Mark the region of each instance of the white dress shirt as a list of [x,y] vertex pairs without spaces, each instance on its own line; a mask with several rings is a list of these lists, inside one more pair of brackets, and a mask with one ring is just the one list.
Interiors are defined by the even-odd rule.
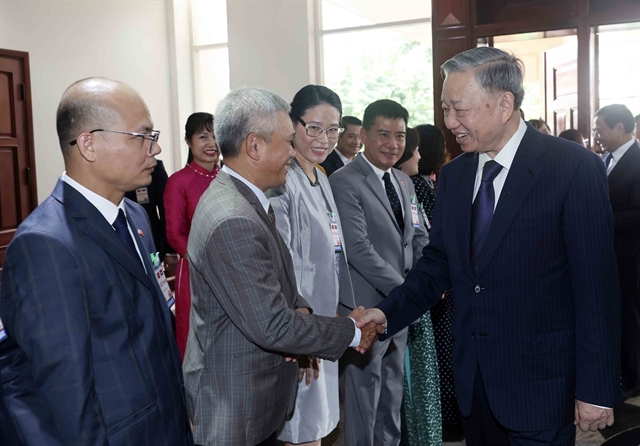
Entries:
[[607,168],[606,172],[607,176],[609,175],[615,166],[618,162],[624,155],[630,147],[634,144],[635,140],[632,136],[629,141],[618,148],[614,151],[603,157],[603,163],[606,159],[606,156],[611,156],[612,158]]
[[[268,213],[269,205],[270,207],[269,201],[263,191],[262,191],[252,183],[247,180],[239,174],[231,169],[225,164],[221,170],[242,182],[250,188],[258,198],[266,213]],[[360,343],[361,337],[361,331],[355,324],[356,321],[353,318],[349,318],[354,322],[354,326],[355,330],[354,337],[349,347],[358,347]]]
[[[521,119],[517,130],[505,145],[498,153],[493,160],[500,164],[503,168],[493,181],[494,192],[495,196],[494,205],[494,211],[498,203],[499,198],[507,177],[510,168],[513,162],[516,153],[526,131],[527,127],[523,120]],[[479,160],[475,180],[472,202],[477,194],[481,183],[484,165],[493,158],[485,153],[480,153]]]
[[351,162],[351,160],[350,160],[343,155],[336,147],[334,150],[342,161],[345,166]]
[[[117,206],[105,198],[90,190],[66,175],[66,171],[62,174],[61,178],[64,182],[76,190],[98,210],[112,227],[118,215],[120,209],[122,209],[126,218],[126,210],[124,204],[124,197]],[[138,255],[146,272],[146,267],[136,240],[136,239],[127,219],[127,226]]]
[[377,167],[371,163],[368,159],[366,155],[366,150],[362,155],[365,160],[371,167],[376,175],[379,179],[382,185],[384,190],[386,191],[386,189],[383,178],[384,173],[389,173],[391,180],[393,186],[397,193],[401,206],[404,217],[404,209],[403,196],[401,191],[400,186],[397,181],[390,168],[386,170],[382,170]]

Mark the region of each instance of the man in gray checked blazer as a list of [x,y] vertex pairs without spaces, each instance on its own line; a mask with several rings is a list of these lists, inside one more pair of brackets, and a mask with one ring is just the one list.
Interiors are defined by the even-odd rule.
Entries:
[[[189,337],[183,366],[189,412],[194,425],[195,443],[199,445],[275,445],[276,432],[294,406],[297,387],[298,365],[286,359],[294,355],[309,355],[335,362],[350,345],[366,351],[384,328],[370,324],[360,332],[351,319],[309,315],[309,304],[298,294],[290,254],[276,230],[273,212],[264,193],[267,189],[284,184],[288,165],[295,153],[291,145],[294,132],[286,101],[274,93],[249,87],[230,93],[220,104],[216,112],[215,135],[226,165],[201,198],[193,219],[188,247],[190,263],[192,302]],[[349,316],[357,320],[362,309],[356,309]]]
[[[341,216],[356,304],[369,308],[376,305],[396,286],[404,282],[404,278],[420,257],[422,249],[428,242],[422,215],[417,210],[416,194],[411,179],[399,170],[392,168],[404,152],[408,111],[398,103],[390,100],[378,100],[365,109],[361,137],[365,147],[364,154],[332,175],[330,179],[338,211]],[[400,409],[403,396],[404,364],[407,335],[406,329],[384,342],[378,342],[364,355],[345,354],[341,361],[345,386],[345,446],[398,445],[400,440]]]

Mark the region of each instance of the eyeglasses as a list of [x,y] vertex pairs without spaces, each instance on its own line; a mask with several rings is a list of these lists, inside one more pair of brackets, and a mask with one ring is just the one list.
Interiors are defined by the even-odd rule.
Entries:
[[[135,137],[139,137],[144,139],[150,141],[149,151],[150,155],[153,151],[154,144],[159,140],[160,130],[152,130],[150,134],[117,131],[104,129],[96,129],[87,133],[102,132],[106,132],[122,134],[130,135]],[[77,139],[68,143],[72,146],[77,143]]]
[[310,125],[305,123],[302,119],[298,118],[299,123],[304,126],[306,130],[306,134],[310,137],[315,138],[320,136],[324,132],[326,132],[327,138],[332,140],[338,139],[339,135],[343,133],[345,129],[340,127],[333,127],[326,129],[316,125]]

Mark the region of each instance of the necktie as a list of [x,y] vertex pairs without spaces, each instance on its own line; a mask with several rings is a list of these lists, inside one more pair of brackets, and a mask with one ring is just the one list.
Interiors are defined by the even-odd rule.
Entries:
[[404,230],[404,222],[401,204],[397,193],[395,188],[392,183],[389,172],[385,172],[383,175],[383,179],[385,187],[386,194],[389,200],[393,213],[402,233]]
[[470,258],[472,266],[475,272],[480,253],[484,242],[488,234],[494,210],[495,200],[495,194],[493,186],[493,181],[502,169],[503,166],[492,160],[485,163],[480,187],[473,203],[472,218],[471,247]]
[[283,247],[280,235],[276,225],[276,218],[272,206],[269,206],[268,211],[268,217],[272,227],[274,229],[280,250],[283,252]]
[[118,215],[112,226],[115,228],[116,232],[121,239],[129,249],[135,257],[135,258],[139,260],[139,256],[134,244],[134,242],[129,232],[125,215],[123,210],[119,209]]
[[605,166],[605,170],[607,171],[612,159],[612,155],[611,153],[607,153],[603,159],[604,164]]

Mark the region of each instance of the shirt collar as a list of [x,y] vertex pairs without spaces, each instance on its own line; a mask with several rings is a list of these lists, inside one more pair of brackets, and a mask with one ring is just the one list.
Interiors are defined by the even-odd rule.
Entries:
[[270,207],[269,201],[265,194],[256,186],[252,183],[247,180],[239,174],[230,168],[225,164],[221,170],[242,182],[250,188],[251,190],[257,197],[264,209],[265,213],[268,213],[269,205]]
[[76,190],[95,207],[100,212],[110,225],[114,223],[118,215],[119,209],[122,209],[126,217],[126,212],[124,204],[124,197],[117,206],[105,198],[90,190],[68,176],[65,170],[61,177],[63,181]]
[[342,161],[344,165],[346,165],[350,163],[351,161],[344,156],[337,148],[334,148],[335,151],[339,157]]
[[[508,171],[512,164],[518,148],[527,130],[527,126],[521,118],[517,130],[511,138],[507,142],[503,148],[501,149],[493,160],[495,161]],[[485,153],[481,153],[479,156],[479,167],[480,172],[483,168],[485,163],[492,159]]]
[[634,138],[631,138],[628,142],[624,144],[611,153],[611,155],[616,162],[617,163],[624,155],[629,148],[634,144],[635,140]]
[[384,173],[391,172],[391,168],[390,168],[386,170],[382,170],[375,166],[369,161],[367,156],[366,155],[366,149],[365,147],[365,152],[362,153],[364,159],[369,165],[373,170],[377,177],[382,181]]

